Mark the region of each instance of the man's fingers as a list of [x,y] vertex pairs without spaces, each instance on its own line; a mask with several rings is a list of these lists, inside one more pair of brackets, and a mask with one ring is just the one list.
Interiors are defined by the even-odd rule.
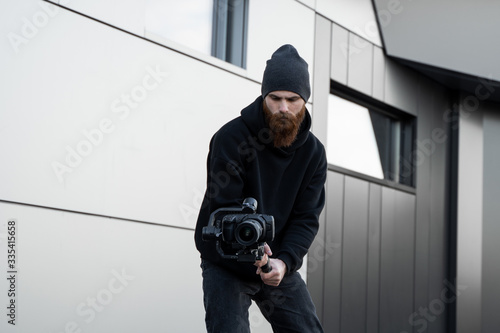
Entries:
[[256,260],[254,264],[255,266],[260,267],[265,265],[269,260],[268,256],[266,255],[268,254],[264,254],[261,259],[262,260]]
[[268,285],[274,286],[278,286],[281,282],[285,274],[286,266],[282,260],[278,259],[269,259],[269,264],[273,269],[267,273],[263,272],[262,267],[259,268],[258,271],[260,275],[263,282]]
[[262,279],[262,280],[265,284],[273,286],[277,286],[280,284],[281,280],[279,277],[280,276],[272,275],[268,275],[264,273],[261,273],[260,275]]
[[272,252],[270,247],[266,242],[264,245],[264,250],[267,255],[271,256],[272,254]]

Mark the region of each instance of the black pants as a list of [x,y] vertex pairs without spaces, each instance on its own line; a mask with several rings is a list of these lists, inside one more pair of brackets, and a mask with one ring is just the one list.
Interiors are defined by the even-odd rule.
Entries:
[[285,276],[278,287],[268,286],[261,282],[253,282],[243,281],[226,270],[205,260],[202,260],[202,269],[206,327],[208,333],[249,333],[250,329],[248,311],[253,299],[256,303],[265,317],[270,323],[274,332],[290,333],[294,332],[301,333],[322,333],[323,331],[307,288],[299,273],[295,273]]

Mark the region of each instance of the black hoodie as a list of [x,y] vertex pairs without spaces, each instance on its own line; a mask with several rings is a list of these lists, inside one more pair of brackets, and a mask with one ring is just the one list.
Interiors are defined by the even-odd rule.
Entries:
[[263,98],[259,96],[254,102],[241,111],[241,116],[227,123],[212,137],[207,162],[207,188],[197,221],[195,236],[195,241],[202,258],[218,264],[229,269],[245,278],[260,278],[256,273],[256,268],[253,264],[241,263],[232,260],[222,259],[216,250],[214,241],[202,241],[202,228],[208,224],[210,214],[218,208],[227,207],[240,207],[244,198],[253,196],[258,202],[258,213],[273,215],[275,220],[275,238],[269,244],[273,253],[272,257],[281,259],[286,265],[289,273],[297,270],[301,267],[303,258],[317,233],[319,224],[318,219],[324,205],[325,195],[324,185],[326,180],[327,163],[324,145],[310,132],[311,118],[307,110],[296,139],[290,147],[284,148],[274,147],[262,107]]

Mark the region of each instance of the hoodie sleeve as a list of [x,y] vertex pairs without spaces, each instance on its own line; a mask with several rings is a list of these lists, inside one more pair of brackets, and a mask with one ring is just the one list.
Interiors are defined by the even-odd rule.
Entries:
[[208,224],[211,213],[216,210],[223,207],[240,207],[242,200],[244,184],[244,171],[242,170],[241,159],[237,151],[237,138],[234,137],[234,132],[226,127],[214,135],[211,140],[207,160],[207,181],[205,194],[200,208],[195,231],[195,243],[203,258],[215,261],[221,260],[217,252],[213,242],[207,242],[202,240],[203,228]]
[[223,207],[239,207],[242,201],[244,182],[242,165],[240,155],[237,151],[238,144],[233,136],[227,132],[217,133],[211,141],[209,155],[207,161],[207,187],[205,195],[205,200],[208,205],[208,211],[212,212],[217,209]]
[[291,215],[287,223],[281,243],[280,250],[276,253],[276,257],[284,261],[287,266],[288,273],[297,271],[302,265],[303,258],[307,253],[319,229],[319,216],[324,206],[325,200],[325,187],[327,167],[325,152],[323,150],[321,158],[309,182],[305,184],[296,201]]

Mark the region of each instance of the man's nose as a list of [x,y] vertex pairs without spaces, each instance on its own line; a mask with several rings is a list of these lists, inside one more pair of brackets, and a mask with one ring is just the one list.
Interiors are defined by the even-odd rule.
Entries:
[[287,113],[289,111],[287,102],[285,101],[287,100],[282,100],[280,103],[279,107],[279,111],[283,113]]

